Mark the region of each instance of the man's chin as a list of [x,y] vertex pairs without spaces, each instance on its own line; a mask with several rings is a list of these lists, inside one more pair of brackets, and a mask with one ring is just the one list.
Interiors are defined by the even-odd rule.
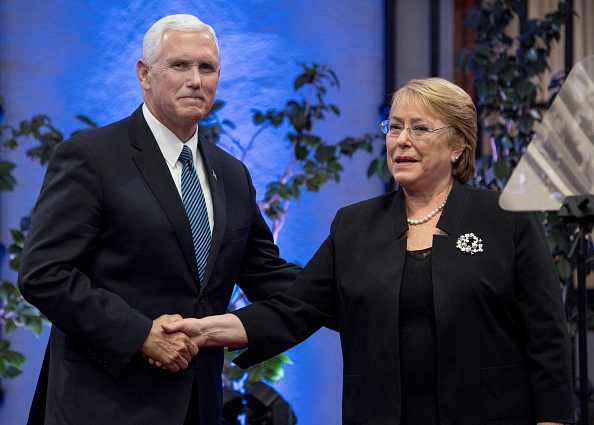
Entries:
[[181,111],[184,115],[188,115],[195,114],[193,115],[201,114],[205,115],[209,112],[213,105],[213,102],[207,103],[209,102],[199,101],[192,101],[181,105]]
[[201,121],[208,113],[211,110],[203,107],[198,107],[200,108],[185,108],[182,114],[181,114],[185,120],[195,122]]

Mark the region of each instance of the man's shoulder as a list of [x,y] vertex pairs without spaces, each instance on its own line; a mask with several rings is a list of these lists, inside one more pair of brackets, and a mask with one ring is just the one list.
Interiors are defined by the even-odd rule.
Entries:
[[128,135],[130,131],[130,129],[128,121],[129,117],[128,117],[101,127],[86,129],[76,133],[70,137],[67,141],[75,143],[95,142],[119,139]]
[[230,161],[239,164],[243,163],[238,159],[213,142],[208,139],[203,137],[199,137],[199,144],[203,152],[210,156],[214,156],[223,160]]
[[201,151],[208,159],[213,167],[225,168],[227,175],[234,175],[234,173],[240,173],[235,175],[245,176],[250,174],[247,166],[241,161],[214,143],[209,140],[204,138],[200,138],[199,141]]

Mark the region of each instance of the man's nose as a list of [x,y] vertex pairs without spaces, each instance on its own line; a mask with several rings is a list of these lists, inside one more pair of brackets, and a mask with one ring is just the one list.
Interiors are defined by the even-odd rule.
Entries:
[[200,86],[201,84],[201,77],[200,70],[199,66],[190,66],[187,72],[188,72],[188,82],[193,86]]

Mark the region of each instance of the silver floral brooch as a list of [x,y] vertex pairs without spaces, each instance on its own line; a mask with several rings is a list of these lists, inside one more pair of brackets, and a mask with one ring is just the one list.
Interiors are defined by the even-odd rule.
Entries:
[[463,253],[473,255],[483,251],[482,239],[478,238],[474,233],[466,233],[468,234],[461,235],[458,239],[455,247],[462,251]]

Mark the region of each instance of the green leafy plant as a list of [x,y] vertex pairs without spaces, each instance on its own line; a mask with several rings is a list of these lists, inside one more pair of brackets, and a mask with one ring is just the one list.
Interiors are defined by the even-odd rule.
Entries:
[[[548,63],[552,47],[560,40],[562,27],[574,14],[568,1],[560,1],[557,10],[547,14],[540,20],[526,18],[525,2],[518,0],[495,0],[488,2],[480,2],[468,15],[465,23],[474,33],[474,43],[461,51],[457,59],[458,66],[465,64],[466,72],[473,75],[476,103],[483,138],[489,142],[490,151],[477,159],[477,174],[473,184],[497,190],[502,190],[522,156],[535,132],[536,123],[542,121],[543,116],[552,103],[565,78],[564,72],[553,75],[549,84],[550,96],[543,100],[541,89],[544,74],[549,68]],[[577,224],[561,221],[555,212],[542,212],[540,216],[547,233],[550,250],[555,259],[559,277],[564,289],[570,334],[574,336],[576,328],[577,304],[573,281],[574,260],[571,255]],[[519,34],[514,37],[509,36],[512,23],[519,23]],[[589,323],[593,328],[594,318],[590,312]]]
[[[282,108],[277,109],[271,108],[265,111],[252,110],[252,121],[257,129],[247,142],[243,143],[232,134],[236,126],[232,121],[218,118],[225,103],[218,101],[200,127],[201,134],[213,141],[223,144],[227,143],[227,151],[238,150],[238,159],[245,160],[254,148],[258,140],[266,136],[266,130],[272,128],[282,128],[287,130],[283,141],[289,148],[285,166],[278,179],[268,182],[264,198],[259,204],[260,208],[271,221],[273,234],[276,241],[285,221],[291,201],[299,198],[302,191],[316,192],[327,182],[339,182],[343,166],[340,159],[351,157],[358,151],[373,153],[378,141],[383,141],[383,136],[379,132],[366,134],[360,137],[347,137],[335,143],[331,143],[315,132],[318,125],[329,117],[340,115],[340,109],[335,105],[327,102],[326,97],[330,88],[339,87],[339,80],[334,71],[327,66],[313,63],[312,65],[302,64],[302,72],[295,78],[293,86],[297,97],[287,100]],[[372,160],[368,170],[368,177],[377,176],[384,179],[389,174],[384,156],[380,153],[379,157]]]
[[[24,300],[15,282],[4,280],[0,284],[0,325],[2,329],[0,336],[0,378],[11,378],[21,374],[21,366],[26,358],[20,353],[10,349],[10,342],[6,337],[20,327],[29,328],[37,335],[41,333],[47,320],[39,311]],[[37,142],[26,151],[26,156],[42,165],[46,165],[55,147],[64,140],[63,134],[51,123],[51,119],[44,115],[37,115],[28,120],[21,121],[17,127],[6,125],[0,126],[0,148],[3,152],[15,150],[31,141]],[[28,217],[23,217],[20,222],[19,228],[10,230],[12,240],[7,250],[10,269],[17,272],[19,267],[21,255],[29,221]],[[17,182],[13,174],[16,165],[10,161],[2,160],[0,164],[0,191],[13,191]],[[76,117],[89,127],[96,127],[95,123],[82,116]],[[73,135],[83,130],[77,130]]]
[[[466,59],[466,72],[474,74],[473,79],[477,108],[484,137],[488,138],[492,152],[481,157],[477,164],[477,182],[495,188],[502,188],[507,181],[534,133],[534,123],[542,120],[542,111],[547,109],[553,100],[553,96],[543,103],[538,101],[544,72],[549,68],[548,61],[553,44],[560,39],[562,27],[572,13],[568,2],[560,2],[558,10],[548,14],[542,20],[526,19],[525,1],[517,0],[495,0],[485,4],[479,3],[468,15],[465,23],[474,33],[474,43],[460,51],[458,63]],[[519,21],[520,33],[515,37],[509,37],[510,27],[515,20]],[[560,77],[552,81],[558,87]]]
[[292,360],[284,353],[267,360],[252,367],[247,371],[240,368],[233,363],[233,360],[244,351],[229,351],[225,349],[225,361],[223,377],[225,384],[232,388],[237,386],[232,383],[240,383],[245,389],[256,383],[263,381],[271,384],[275,384],[284,377],[284,364],[293,365]]

